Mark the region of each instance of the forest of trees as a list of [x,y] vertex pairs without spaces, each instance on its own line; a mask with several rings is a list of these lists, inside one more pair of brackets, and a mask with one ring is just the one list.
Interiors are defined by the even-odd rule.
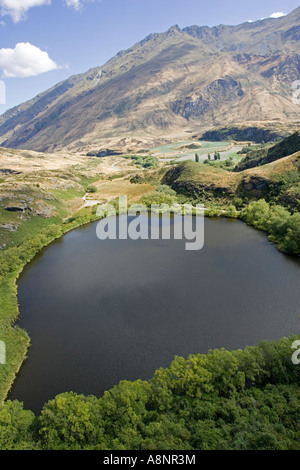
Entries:
[[8,401],[0,407],[0,449],[42,449],[151,450],[286,450],[300,450],[300,365],[295,365],[292,360],[292,343],[300,338],[295,336],[275,342],[264,341],[259,345],[236,351],[214,350],[205,355],[192,355],[187,359],[176,356],[169,369],[158,369],[150,381],[122,382],[99,398],[68,393],[62,394],[45,404],[39,416],[35,416],[31,411],[24,410],[21,403]]

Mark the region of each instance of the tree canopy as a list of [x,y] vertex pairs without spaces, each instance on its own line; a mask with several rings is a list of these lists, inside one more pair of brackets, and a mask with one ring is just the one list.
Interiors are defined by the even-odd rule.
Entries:
[[99,398],[68,393],[62,394],[45,404],[39,416],[35,417],[31,411],[25,411],[20,403],[7,401],[0,409],[0,449],[18,449],[153,450],[300,450],[300,427],[299,423],[300,397],[300,367],[292,364],[292,343],[299,338],[295,336],[276,342],[263,342],[257,346],[230,352],[224,349],[211,351],[207,354],[192,355],[187,358],[175,357],[169,368],[157,370],[150,381],[123,381]]

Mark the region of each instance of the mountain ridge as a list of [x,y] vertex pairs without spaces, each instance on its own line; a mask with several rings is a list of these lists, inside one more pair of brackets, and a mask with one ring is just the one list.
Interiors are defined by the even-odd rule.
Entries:
[[9,147],[45,151],[60,150],[64,148],[85,150],[95,146],[110,145],[119,146],[124,137],[128,138],[128,143],[137,139],[140,145],[180,134],[185,135],[226,125],[253,123],[278,125],[299,122],[299,106],[292,102],[291,84],[300,74],[299,42],[300,38],[300,7],[288,15],[277,19],[267,19],[235,26],[191,26],[182,29],[176,24],[163,33],[153,33],[126,50],[121,51],[102,66],[95,67],[84,73],[72,76],[27,102],[13,108],[0,116],[0,144]]

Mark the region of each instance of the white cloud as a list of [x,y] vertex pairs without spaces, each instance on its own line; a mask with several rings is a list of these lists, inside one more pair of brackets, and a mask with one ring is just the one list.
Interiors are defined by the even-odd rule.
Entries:
[[[85,3],[92,2],[96,0],[65,0],[66,5],[69,7],[71,7],[78,11],[82,10],[83,7]],[[100,1],[102,0],[98,0]]]
[[[0,0],[0,12],[1,16],[9,15],[15,23],[19,22],[25,19],[27,11],[31,8],[51,4],[51,0]],[[73,8],[78,11],[82,10],[85,3],[94,1],[96,0],[63,0],[64,3],[69,7]]]
[[287,16],[287,14],[283,12],[274,12],[276,13],[272,13],[269,17],[265,18],[265,17],[260,19],[262,20],[269,19],[271,18],[274,19],[280,18],[286,16]]
[[48,71],[54,70],[59,68],[55,62],[49,57],[48,53],[29,43],[17,43],[14,49],[6,48],[0,49],[0,67],[3,71],[3,78],[16,77],[26,77],[35,76]]
[[274,12],[276,13],[272,13],[270,16],[270,18],[279,18],[287,15],[286,13],[282,12]]
[[82,8],[82,4],[81,0],[65,0],[66,4],[68,7],[72,7],[76,9],[74,10],[80,10]]
[[0,7],[1,15],[3,16],[7,15],[11,16],[14,22],[18,22],[25,18],[27,12],[30,8],[45,5],[49,5],[51,2],[51,0],[0,0]]

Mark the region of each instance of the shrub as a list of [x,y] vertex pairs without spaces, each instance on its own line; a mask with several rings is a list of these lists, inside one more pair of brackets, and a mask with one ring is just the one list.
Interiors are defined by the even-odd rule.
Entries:
[[96,186],[92,185],[91,185],[87,187],[86,190],[88,193],[96,193],[98,189],[97,188]]

